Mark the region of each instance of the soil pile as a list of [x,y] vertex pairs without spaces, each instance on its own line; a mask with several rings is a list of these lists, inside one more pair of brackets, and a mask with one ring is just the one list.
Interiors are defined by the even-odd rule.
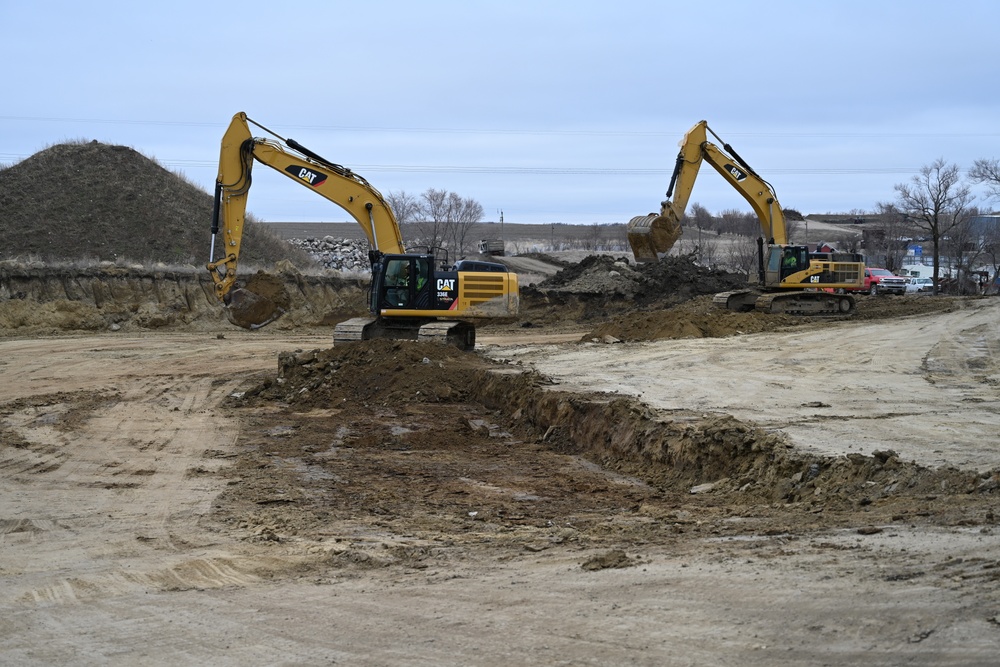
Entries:
[[469,400],[476,380],[474,373],[494,365],[481,357],[461,351],[457,347],[426,342],[375,339],[321,350],[288,352],[279,355],[279,375],[250,390],[247,395],[283,401],[302,409],[318,407],[340,406],[346,401],[368,404],[400,405],[413,402],[458,402]]
[[969,298],[940,296],[932,298],[926,296],[880,297],[857,296],[857,312],[851,317],[813,317],[729,311],[714,304],[711,296],[699,296],[667,309],[649,308],[625,314],[618,314],[599,324],[582,338],[583,341],[641,341],[667,339],[718,337],[767,332],[796,326],[825,326],[836,320],[879,320],[946,311],[962,307],[961,303]]
[[706,268],[696,264],[692,256],[668,256],[657,262],[636,264],[625,257],[615,259],[605,255],[585,257],[579,264],[568,266],[537,286],[539,290],[547,292],[561,292],[585,295],[605,295],[610,299],[629,299],[633,306],[665,305],[679,303],[700,295],[715,293],[746,286],[746,278],[740,275]]
[[[636,341],[727,336],[772,331],[791,326],[815,325],[841,318],[774,315],[755,312],[733,312],[716,306],[711,299],[714,294],[748,286],[745,276],[699,266],[691,256],[668,256],[655,263],[634,264],[627,258],[614,258],[604,255],[587,257],[577,264],[567,266],[545,281],[521,290],[522,326],[560,327],[567,322],[592,326],[582,341]],[[853,319],[875,320],[949,310],[957,306],[952,297],[905,296],[899,297],[857,295],[858,310]]]
[[[691,256],[669,256],[656,263],[635,264],[626,257],[616,258],[605,255],[592,255],[575,264],[568,265],[549,278],[535,285],[521,288],[522,326],[561,326],[569,322],[577,324],[604,323],[617,317],[630,318],[634,313],[659,312],[697,297],[746,286],[746,279],[742,276],[699,266]],[[620,339],[641,340],[643,335],[636,331],[632,336],[613,334]],[[705,308],[704,317],[709,320],[718,314]]]
[[[129,147],[92,142],[54,145],[0,172],[0,235],[3,239],[2,258],[38,257],[47,262],[80,260],[158,262],[169,264],[201,264],[209,260],[212,196]],[[287,244],[262,224],[246,224],[242,262],[267,267],[284,258],[303,268],[314,265],[306,253]]]

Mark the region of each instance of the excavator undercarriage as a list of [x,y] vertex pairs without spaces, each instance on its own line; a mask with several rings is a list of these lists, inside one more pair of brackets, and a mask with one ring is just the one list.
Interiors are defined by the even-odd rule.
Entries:
[[467,322],[456,321],[396,319],[369,317],[356,317],[339,323],[335,326],[334,337],[334,346],[378,338],[408,339],[424,342],[436,342],[455,346],[462,350],[471,350],[475,348],[476,334],[475,326]]
[[713,303],[718,307],[734,311],[745,312],[755,311],[771,314],[805,315],[816,316],[850,316],[856,312],[856,301],[852,295],[831,293],[823,291],[795,291],[766,293],[756,290],[748,289],[718,293],[713,296]]

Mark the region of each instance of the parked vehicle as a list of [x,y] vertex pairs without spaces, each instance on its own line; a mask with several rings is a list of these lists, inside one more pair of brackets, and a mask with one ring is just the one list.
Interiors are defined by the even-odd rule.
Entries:
[[483,239],[478,242],[478,253],[493,256],[505,256],[505,245],[503,240],[499,239]]
[[915,277],[910,279],[906,286],[905,290],[907,294],[933,292],[933,278],[923,278]]
[[866,292],[873,296],[881,294],[896,294],[901,295],[905,294],[907,281],[904,277],[895,275],[886,269],[873,267],[866,267],[864,273],[864,279],[863,286],[860,291]]

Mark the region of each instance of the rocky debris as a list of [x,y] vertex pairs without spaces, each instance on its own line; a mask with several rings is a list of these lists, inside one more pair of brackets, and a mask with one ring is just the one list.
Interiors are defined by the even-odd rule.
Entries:
[[322,238],[297,238],[287,240],[290,244],[306,252],[314,260],[324,268],[347,272],[370,272],[370,262],[368,257],[369,247],[367,241],[352,239],[339,239],[332,236],[326,236]]

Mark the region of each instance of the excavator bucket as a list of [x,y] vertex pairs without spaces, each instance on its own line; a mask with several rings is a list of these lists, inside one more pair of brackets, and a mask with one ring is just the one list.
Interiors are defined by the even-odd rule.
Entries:
[[243,328],[252,330],[260,328],[274,321],[286,313],[290,305],[290,299],[282,279],[259,271],[247,283],[245,287],[234,289],[229,295],[225,310],[230,322]]
[[653,214],[631,218],[627,227],[627,236],[635,258],[637,262],[654,262],[658,260],[660,254],[665,253],[671,249],[681,235],[681,226],[666,216]]

